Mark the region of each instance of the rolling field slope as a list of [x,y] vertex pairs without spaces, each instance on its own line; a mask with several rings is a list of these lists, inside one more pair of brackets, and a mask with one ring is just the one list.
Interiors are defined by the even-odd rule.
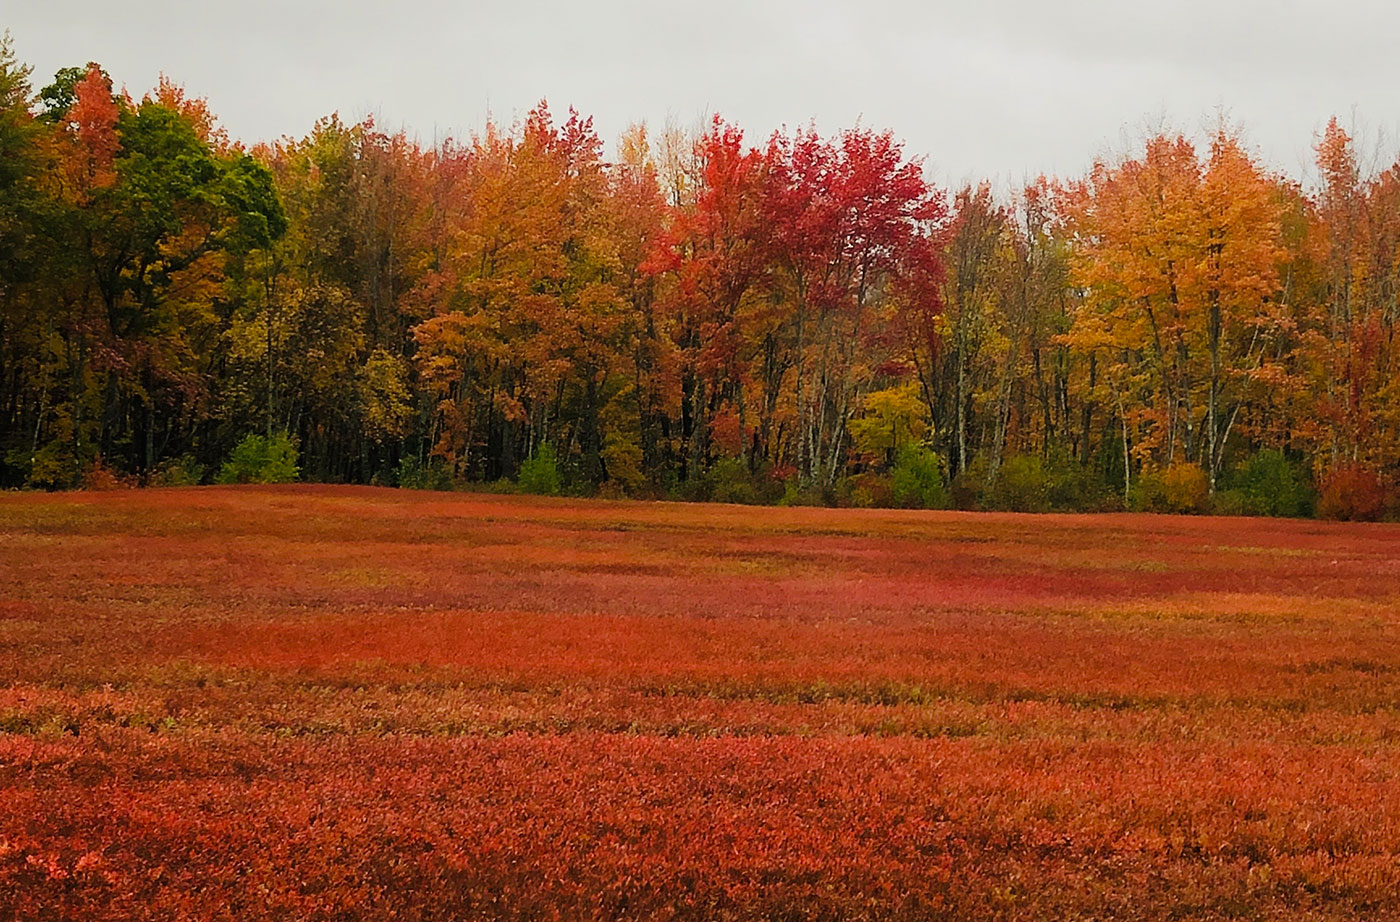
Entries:
[[302,486],[0,496],[0,919],[1272,919],[1400,918],[1400,526],[1138,516],[1033,516],[652,504]]

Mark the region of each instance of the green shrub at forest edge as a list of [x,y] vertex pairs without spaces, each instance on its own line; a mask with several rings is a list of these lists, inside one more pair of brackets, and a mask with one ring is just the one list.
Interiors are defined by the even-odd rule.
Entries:
[[1281,451],[1271,449],[1258,452],[1236,470],[1230,482],[1229,492],[1236,495],[1241,512],[1250,515],[1279,516],[1302,516],[1310,513],[1313,505],[1313,494],[1307,479]]
[[258,435],[250,435],[235,446],[229,458],[221,468],[216,481],[222,484],[245,483],[293,483],[299,478],[298,453],[294,440],[286,433],[278,433],[269,438]]
[[450,473],[443,465],[435,460],[425,465],[416,456],[406,455],[401,460],[395,472],[395,484],[401,488],[409,489],[447,491],[453,489],[453,481]]
[[932,509],[947,506],[947,499],[939,457],[936,453],[920,447],[910,446],[900,451],[891,473],[893,498],[896,504],[903,507]]
[[552,496],[560,494],[562,485],[558,462],[555,450],[551,444],[545,443],[538,448],[533,457],[522,462],[516,484],[522,492],[534,494]]

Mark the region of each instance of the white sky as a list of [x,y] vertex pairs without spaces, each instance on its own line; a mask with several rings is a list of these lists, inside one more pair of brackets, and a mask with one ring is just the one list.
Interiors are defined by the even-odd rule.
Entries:
[[861,123],[893,130],[944,184],[983,176],[1011,183],[1042,171],[1071,176],[1160,123],[1195,133],[1226,112],[1273,166],[1304,177],[1314,136],[1330,115],[1393,139],[1400,116],[1400,3],[1387,0],[882,0],[861,3],[790,0],[572,0],[400,0],[242,0],[236,3],[164,0],[0,0],[0,28],[10,28],[19,58],[34,66],[36,90],[60,67],[98,60],[120,84],[139,94],[162,72],[206,98],[231,134],[248,142],[305,133],[317,117],[336,111],[350,120],[373,112],[385,128],[404,127],[424,140],[478,130],[489,112],[508,123],[545,96],[557,114],[574,104],[610,143],[632,120],[696,122],[706,111],[718,111],[759,141],[775,128],[815,122],[825,132]]

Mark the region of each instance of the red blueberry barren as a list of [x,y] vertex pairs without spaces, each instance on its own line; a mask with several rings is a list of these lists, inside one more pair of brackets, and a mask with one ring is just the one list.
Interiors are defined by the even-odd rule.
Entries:
[[1400,889],[1400,634],[1400,527],[1145,516],[1022,516],[571,501],[331,487],[290,487],[0,496],[0,917],[28,919],[724,919],[1365,918],[1393,912]]

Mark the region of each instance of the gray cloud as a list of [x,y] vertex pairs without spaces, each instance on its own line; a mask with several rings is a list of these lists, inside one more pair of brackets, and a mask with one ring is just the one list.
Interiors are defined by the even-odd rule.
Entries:
[[1390,49],[1400,24],[1400,5],[1378,0],[1185,0],[1153,4],[1113,0],[1008,0],[857,3],[719,0],[695,4],[604,0],[591,3],[518,0],[367,2],[133,2],[125,4],[11,0],[15,7],[0,15],[41,85],[56,68],[97,59],[135,93],[151,85],[161,71],[207,98],[233,135],[250,141],[305,133],[316,118],[336,110],[351,118],[374,112],[390,127],[404,126],[425,140],[477,130],[490,112],[508,122],[545,96],[558,112],[571,104],[594,118],[604,138],[613,138],[632,120],[689,122],[713,110],[741,124],[755,140],[781,125],[890,127],[945,183],[984,175],[1011,181],[1042,171],[1077,174],[1098,154],[1121,148],[1149,121],[1196,132],[1225,110],[1273,165],[1297,175],[1306,168],[1314,132],[1335,112],[1348,122],[1356,112],[1375,128],[1393,126],[1400,60]]

